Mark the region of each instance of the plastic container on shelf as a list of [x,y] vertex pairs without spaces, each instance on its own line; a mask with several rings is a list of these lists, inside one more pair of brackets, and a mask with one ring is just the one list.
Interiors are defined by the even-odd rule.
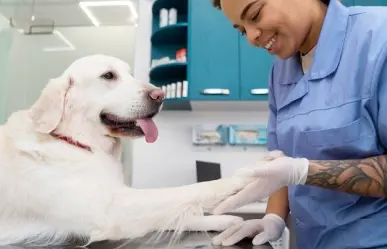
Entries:
[[168,22],[169,17],[168,19],[169,14],[168,10],[166,8],[162,8],[161,10],[160,8],[159,26],[161,28],[167,26],[169,21]]

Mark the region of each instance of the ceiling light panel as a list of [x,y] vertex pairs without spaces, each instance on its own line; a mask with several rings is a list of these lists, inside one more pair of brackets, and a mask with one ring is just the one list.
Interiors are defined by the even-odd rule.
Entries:
[[78,4],[85,14],[96,27],[100,27],[101,23],[116,24],[118,23],[123,24],[133,24],[137,21],[138,16],[137,12],[132,1],[123,0],[121,1],[82,1]]

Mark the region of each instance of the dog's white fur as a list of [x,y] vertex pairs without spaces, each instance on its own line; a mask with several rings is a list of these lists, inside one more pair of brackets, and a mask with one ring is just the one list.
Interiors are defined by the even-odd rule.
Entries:
[[[60,77],[50,80],[37,101],[31,108],[13,113],[0,129],[0,245],[24,243],[47,244],[61,244],[71,235],[84,237],[87,243],[103,240],[131,239],[141,237],[152,232],[162,232],[167,230],[182,231],[192,230],[199,231],[221,231],[236,223],[241,222],[241,218],[232,216],[203,216],[204,212],[212,210],[218,203],[247,185],[252,179],[230,178],[178,187],[157,189],[135,189],[127,187],[124,182],[120,159],[121,147],[120,137],[113,135],[100,119],[100,112],[105,111],[122,117],[135,119],[147,114],[151,108],[147,92],[155,87],[150,84],[137,81],[131,76],[129,66],[119,59],[103,55],[95,55],[77,59]],[[91,147],[91,152],[72,145],[50,135],[54,131]],[[110,70],[116,74],[117,78],[109,81],[99,76]],[[155,162],[156,167],[161,162]]]

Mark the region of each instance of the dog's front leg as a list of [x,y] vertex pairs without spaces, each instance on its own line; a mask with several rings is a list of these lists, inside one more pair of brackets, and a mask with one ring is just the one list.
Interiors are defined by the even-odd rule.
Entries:
[[231,195],[235,193],[252,181],[252,179],[230,178],[213,181],[194,184],[173,188],[149,189],[138,189],[124,188],[115,193],[114,197],[108,209],[107,226],[100,230],[93,233],[91,240],[110,239],[110,240],[125,239],[130,239],[142,237],[152,232],[162,232],[168,230],[182,231],[189,230],[222,230],[226,229],[228,224],[232,224],[240,221],[240,218],[225,216],[224,221],[225,225],[220,227],[215,224],[219,219],[220,216],[210,218],[202,217],[196,221],[194,217],[203,216],[205,211],[210,211],[220,202]]
[[[203,232],[210,231],[221,232],[233,226],[242,222],[244,221],[241,217],[229,215],[208,215],[206,216],[195,216],[188,219],[187,218],[186,225],[184,231],[205,231]],[[176,225],[174,228],[172,225],[171,230],[172,230],[176,229]]]

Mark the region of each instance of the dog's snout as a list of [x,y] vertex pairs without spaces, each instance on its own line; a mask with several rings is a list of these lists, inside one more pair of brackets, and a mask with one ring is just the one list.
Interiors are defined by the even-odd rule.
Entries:
[[148,94],[152,100],[153,100],[158,103],[160,103],[164,100],[165,96],[164,90],[163,92],[161,89],[153,89],[149,91]]

